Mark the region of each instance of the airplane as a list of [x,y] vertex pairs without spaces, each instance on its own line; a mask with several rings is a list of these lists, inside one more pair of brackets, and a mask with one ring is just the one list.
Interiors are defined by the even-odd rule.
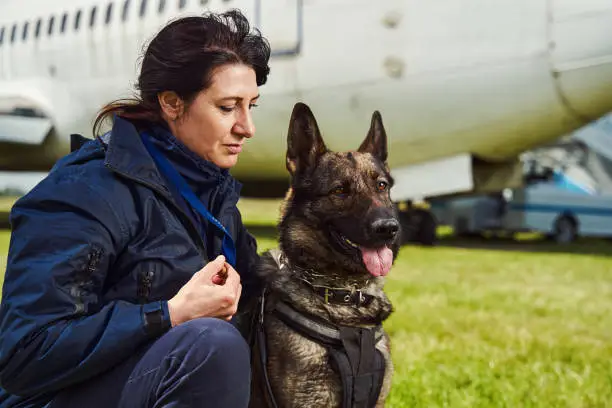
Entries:
[[69,135],[76,132],[92,138],[91,126],[96,113],[108,101],[133,95],[139,59],[145,44],[169,19],[238,7],[272,44],[271,75],[261,91],[260,107],[255,111],[256,137],[249,141],[232,173],[244,184],[244,196],[282,196],[289,184],[284,160],[288,122],[294,102],[303,101],[312,108],[330,150],[354,149],[365,136],[373,110],[380,110],[389,140],[389,163],[395,182],[391,196],[401,209],[405,223],[423,244],[431,240],[435,219],[416,204],[428,198],[470,192],[494,192],[521,184],[520,153],[564,135],[612,111],[612,4],[607,0],[273,0],[0,0],[0,171],[48,171],[57,159],[69,152]]

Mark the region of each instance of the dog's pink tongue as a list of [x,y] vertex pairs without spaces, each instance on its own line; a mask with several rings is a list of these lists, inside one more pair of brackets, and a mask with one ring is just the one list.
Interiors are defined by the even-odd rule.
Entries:
[[363,262],[370,273],[375,277],[387,275],[391,268],[393,260],[393,255],[392,250],[386,247],[375,249],[362,248],[361,249]]

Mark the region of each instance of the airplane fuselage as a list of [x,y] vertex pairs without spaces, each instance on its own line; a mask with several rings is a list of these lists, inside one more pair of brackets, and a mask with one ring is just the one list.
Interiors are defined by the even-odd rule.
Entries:
[[[612,110],[612,4],[604,0],[438,0],[428,1],[406,0],[291,0],[276,1],[254,0],[144,0],[110,1],[88,0],[65,0],[54,2],[35,0],[5,0],[0,6],[0,30],[4,30],[0,48],[0,111],[19,106],[31,107],[52,120],[55,131],[51,160],[68,152],[68,134],[77,132],[91,137],[91,125],[97,111],[109,101],[133,95],[138,71],[138,58],[146,42],[167,21],[180,15],[240,8],[270,41],[273,49],[269,82],[261,88],[260,107],[255,111],[256,137],[249,141],[233,173],[242,180],[277,180],[287,178],[284,162],[288,121],[294,102],[305,101],[313,110],[330,149],[354,149],[363,137],[373,110],[380,110],[388,134],[391,168],[398,168],[465,153],[488,162],[510,161],[523,151],[561,136]],[[3,146],[0,128],[0,150],[10,151]],[[0,158],[0,167],[11,160]],[[16,140],[4,145],[16,148]]]

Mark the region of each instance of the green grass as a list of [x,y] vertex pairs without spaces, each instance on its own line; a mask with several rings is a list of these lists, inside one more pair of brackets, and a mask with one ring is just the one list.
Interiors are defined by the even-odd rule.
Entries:
[[281,202],[278,200],[267,200],[245,199],[240,199],[237,205],[242,215],[244,221],[250,225],[263,226],[274,226],[278,221],[278,216],[280,209]]
[[8,213],[11,207],[17,199],[14,197],[0,196],[0,213]]
[[[437,248],[403,247],[385,286],[396,310],[385,325],[391,336],[395,375],[388,407],[612,407],[612,245],[606,242],[584,241],[568,247],[560,247],[540,241],[496,241],[478,240],[461,241],[446,237]],[[278,202],[245,201],[240,204],[246,222],[253,226],[261,250],[275,246],[274,229],[261,227],[277,220]],[[4,269],[2,263],[8,247],[8,232],[0,232],[0,272]]]
[[388,281],[387,290],[396,310],[385,326],[391,336],[396,373],[389,407],[603,407],[612,404],[612,264],[609,258],[593,255],[550,253],[523,253],[511,250],[486,250],[449,247],[429,248],[404,247]]

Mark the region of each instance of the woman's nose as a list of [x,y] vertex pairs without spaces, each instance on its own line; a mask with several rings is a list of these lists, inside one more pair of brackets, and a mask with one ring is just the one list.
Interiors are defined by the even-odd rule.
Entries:
[[255,132],[255,128],[251,113],[250,111],[246,111],[238,120],[235,126],[235,133],[236,133],[244,137],[249,138],[253,136]]

